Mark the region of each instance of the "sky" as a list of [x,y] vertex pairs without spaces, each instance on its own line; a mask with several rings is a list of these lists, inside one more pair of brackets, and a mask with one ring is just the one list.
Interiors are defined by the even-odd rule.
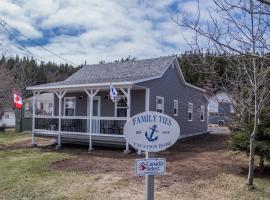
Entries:
[[[173,22],[170,16],[170,12],[180,14],[184,12],[193,16],[196,12],[197,3],[192,0],[0,0],[0,18],[6,22],[12,27],[22,33],[36,43],[54,52],[69,61],[77,65],[82,64],[86,61],[89,64],[95,64],[102,60],[109,62],[130,56],[139,59],[156,57],[182,53],[190,49],[187,43],[192,37],[193,33],[178,26]],[[35,55],[35,59],[46,61],[53,61],[59,63],[64,63],[65,61],[37,46],[16,32],[7,32],[4,28],[0,26],[0,50],[2,54],[9,55],[19,54],[20,55],[31,56]],[[207,2],[203,6],[207,7]],[[9,29],[9,26],[4,26]]]

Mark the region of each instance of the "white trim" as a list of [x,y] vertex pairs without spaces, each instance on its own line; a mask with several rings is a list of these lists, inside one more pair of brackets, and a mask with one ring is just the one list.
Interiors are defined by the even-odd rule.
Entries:
[[74,111],[74,115],[72,116],[76,116],[76,96],[71,96],[67,97],[64,97],[64,112],[63,116],[67,116],[66,113],[66,99],[75,99],[75,104]]
[[71,89],[82,88],[86,89],[90,87],[103,87],[110,86],[110,84],[113,84],[115,86],[123,86],[127,87],[133,84],[132,80],[127,82],[109,82],[97,83],[79,84],[62,85],[52,86],[30,86],[25,89],[30,90],[35,90],[40,91],[38,90],[55,89]]
[[[179,113],[179,103],[178,100],[175,100],[173,101],[173,114],[174,116],[178,116]],[[176,113],[174,113],[174,111],[176,109]],[[176,108],[175,108],[175,105],[176,105]],[[176,103],[176,104],[175,104]]]
[[155,79],[161,78],[165,73],[174,61],[176,58],[176,57],[166,66],[165,70],[161,73],[161,75],[151,77],[137,80],[132,82],[132,84],[140,83],[143,82]]
[[150,107],[150,89],[149,88],[145,88],[145,111],[149,111]]
[[[200,121],[204,121],[205,117],[205,105],[201,105],[200,110],[201,108],[200,113]],[[203,119],[201,119],[201,116],[203,116]]]
[[186,82],[185,78],[184,77],[183,73],[179,64],[178,60],[176,58],[176,63],[179,74],[185,85],[193,88],[194,89],[198,90],[202,92],[206,92],[207,91],[203,89],[198,87]]
[[160,96],[156,96],[156,112],[158,110],[157,107],[157,99],[161,99],[162,101],[162,113],[164,113],[164,108],[165,102],[164,101],[164,97]]
[[[98,101],[98,118],[101,114],[101,96],[94,96],[93,99],[93,101],[96,100]],[[89,119],[90,113],[90,105],[89,107],[90,102],[90,98],[91,97],[87,96],[87,117],[88,115],[87,119]],[[93,120],[93,117],[97,117],[96,116],[92,116],[92,118]]]
[[[193,121],[193,116],[194,110],[193,103],[189,102],[188,103],[188,120],[189,122]],[[192,108],[192,111],[191,112],[189,111],[189,107],[191,104]],[[192,113],[191,114],[191,119],[189,119],[189,113]]]

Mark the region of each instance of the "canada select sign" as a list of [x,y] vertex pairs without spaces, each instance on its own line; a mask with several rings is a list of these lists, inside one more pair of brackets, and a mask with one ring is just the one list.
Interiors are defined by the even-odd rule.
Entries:
[[178,123],[174,119],[167,115],[157,112],[152,112],[144,112],[134,116],[128,120],[124,127],[124,135],[127,142],[135,148],[148,152],[156,152],[164,150],[173,145],[179,138],[180,130]]

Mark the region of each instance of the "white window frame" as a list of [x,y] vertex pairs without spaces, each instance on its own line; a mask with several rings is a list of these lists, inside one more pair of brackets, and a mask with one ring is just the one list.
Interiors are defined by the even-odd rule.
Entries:
[[[179,111],[178,100],[174,100],[173,105],[173,114],[174,116],[178,116]],[[176,109],[176,114],[175,112]]]
[[[193,121],[193,111],[194,113],[193,103],[189,102],[188,105],[188,121]],[[191,119],[189,119],[189,113],[191,113]],[[189,108],[191,105],[192,110],[190,112]]]
[[[205,117],[205,105],[201,105],[200,119],[202,121],[204,121]],[[203,119],[202,120],[202,118],[203,118]]]
[[66,116],[66,106],[65,108],[66,104],[66,100],[69,99],[75,99],[75,104],[74,111],[74,115],[72,116],[76,116],[76,97],[74,96],[70,97],[64,97],[64,116]]
[[164,113],[164,97],[160,96],[156,96],[156,111],[159,109],[157,107],[158,103],[157,105],[158,99],[161,100],[162,100],[162,112],[160,113]]
[[114,112],[115,117],[119,117],[117,116],[118,110],[119,109],[126,109],[128,113],[128,104],[126,107],[122,107],[118,106],[118,101],[119,99],[124,97],[126,100],[127,102],[127,97],[123,94],[119,94],[121,95],[117,95],[117,99],[118,98],[116,102],[115,100],[115,114]]

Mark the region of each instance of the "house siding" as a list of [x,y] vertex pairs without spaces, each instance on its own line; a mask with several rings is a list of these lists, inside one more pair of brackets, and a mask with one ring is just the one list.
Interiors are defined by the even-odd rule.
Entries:
[[[160,96],[164,97],[164,113],[174,118],[179,124],[181,132],[180,135],[190,135],[203,132],[207,132],[207,101],[203,95],[203,92],[197,90],[191,87],[185,85],[181,79],[177,70],[175,64],[172,64],[164,74],[161,78],[151,80],[147,81],[137,84],[137,85],[145,87],[150,88],[150,100],[149,104],[151,112],[156,110],[156,96]],[[193,103],[193,120],[188,122],[188,102]],[[173,116],[173,108],[174,100],[178,100],[178,116]],[[204,121],[200,121],[200,115],[201,105],[205,105],[204,117]]]
[[[76,116],[87,116],[87,94],[84,92],[69,92],[63,97],[62,102],[62,115],[64,112],[64,97],[76,97]],[[135,115],[141,112],[144,112],[145,108],[145,90],[131,90],[131,116]],[[96,96],[100,96],[101,102],[100,115],[104,117],[114,117],[114,111],[115,107],[114,102],[111,101],[111,99],[106,99],[106,96],[109,95],[109,91],[101,91],[96,94]],[[54,107],[54,113],[57,117],[58,113],[58,100],[57,96],[55,96]],[[78,98],[82,95],[82,99]]]

